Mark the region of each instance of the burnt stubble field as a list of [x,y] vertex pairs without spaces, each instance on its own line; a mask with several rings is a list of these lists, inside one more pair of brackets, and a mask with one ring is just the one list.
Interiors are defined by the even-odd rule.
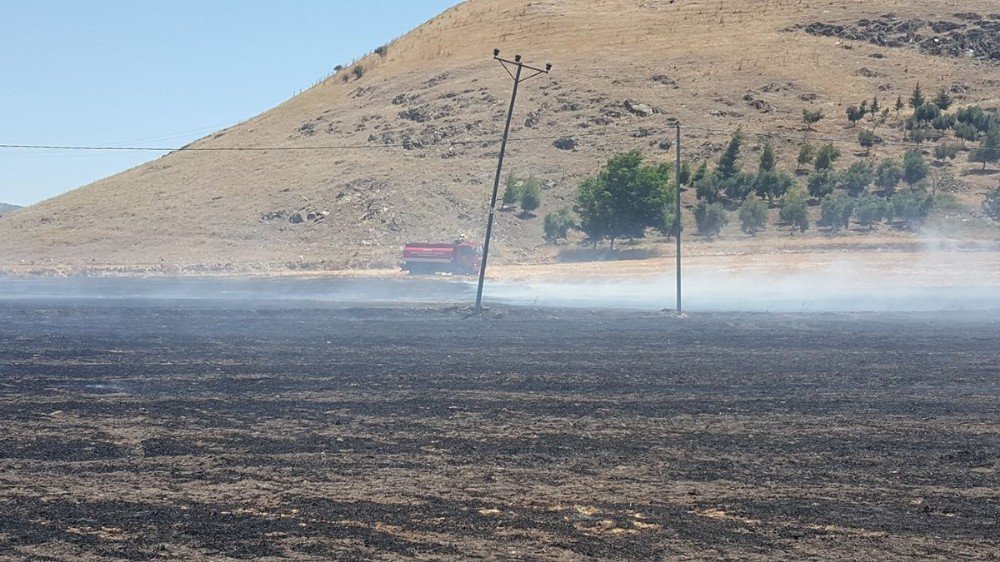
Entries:
[[138,300],[0,301],[0,559],[475,558],[545,559],[618,558],[997,558],[1000,533],[1000,323],[993,314],[695,314],[685,318],[650,312],[508,309],[475,319],[454,308],[339,308],[332,305]]

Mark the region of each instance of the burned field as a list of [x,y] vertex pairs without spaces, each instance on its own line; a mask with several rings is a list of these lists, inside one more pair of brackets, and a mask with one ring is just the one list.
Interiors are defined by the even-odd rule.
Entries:
[[709,314],[677,319],[664,314],[512,309],[488,318],[466,318],[460,311],[281,305],[77,300],[0,304],[0,558],[74,559],[245,558],[642,558],[663,557],[800,558],[805,556],[995,558],[1000,547],[1000,323],[993,316]]

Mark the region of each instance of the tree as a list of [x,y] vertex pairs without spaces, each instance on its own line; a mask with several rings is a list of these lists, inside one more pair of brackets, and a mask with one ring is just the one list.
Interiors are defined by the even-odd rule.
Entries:
[[769,201],[782,197],[795,183],[794,179],[786,172],[773,170],[759,173],[756,179],[756,192],[759,197],[766,197]]
[[797,170],[813,162],[816,156],[816,149],[811,143],[804,143],[800,148],[797,159],[797,163],[798,165]]
[[694,182],[695,190],[697,198],[711,203],[717,201],[719,197],[720,186],[714,174],[708,174]]
[[832,143],[828,143],[821,146],[817,152],[814,164],[814,168],[818,171],[832,168],[835,161],[840,157],[841,153]]
[[866,150],[866,156],[870,155],[871,151],[871,148],[881,140],[873,131],[863,130],[858,133],[858,141],[861,147]]
[[954,145],[937,145],[934,150],[934,155],[935,159],[943,162],[946,159],[954,160],[956,158],[959,151],[959,147]]
[[947,92],[943,86],[935,97],[934,102],[941,110],[945,111],[949,109],[953,103],[953,99]]
[[574,221],[570,213],[569,209],[562,209],[556,212],[546,214],[544,218],[544,230],[546,240],[552,243],[556,243],[560,238],[567,239],[569,230],[575,227]]
[[878,99],[877,95],[873,97],[871,106],[869,112],[872,116],[877,115],[881,108]]
[[896,101],[894,107],[897,117],[898,117],[901,111],[905,106],[905,105],[901,97],[902,96],[898,96]]
[[861,120],[865,115],[859,107],[854,105],[850,105],[845,110],[848,121],[850,122],[852,127],[856,126],[857,122]]
[[581,219],[579,227],[595,245],[601,240],[609,238],[612,248],[617,238],[643,238],[648,227],[659,228],[665,226],[664,213],[677,195],[676,187],[670,188],[670,165],[643,165],[643,157],[638,150],[613,156],[598,176],[585,180],[578,189],[574,209]]
[[791,232],[793,235],[797,227],[801,232],[805,232],[809,227],[808,207],[807,198],[800,188],[790,191],[783,197],[780,204],[779,219],[783,222],[791,225],[792,229]]
[[741,228],[744,233],[755,236],[758,231],[764,228],[766,223],[767,205],[759,198],[755,196],[751,196],[745,200],[739,209],[739,216],[741,223]]
[[724,207],[719,203],[709,203],[706,201],[701,201],[695,208],[694,213],[698,232],[710,239],[718,235],[721,231],[728,223],[728,218]]
[[852,164],[844,173],[840,175],[839,184],[850,196],[855,197],[865,192],[874,179],[874,166],[869,162],[863,161],[859,161]]
[[727,147],[720,158],[716,171],[717,176],[721,180],[727,180],[735,176],[740,170],[738,160],[740,153],[743,136],[742,131],[738,130],[733,134]]
[[988,217],[994,221],[1000,222],[1000,184],[987,193],[983,202],[982,205],[983,210],[987,217]]
[[508,173],[505,183],[506,186],[502,198],[504,206],[512,206],[520,203],[524,185],[522,180],[515,177],[513,173]]
[[813,110],[803,109],[802,114],[803,121],[806,123],[809,130],[813,130],[813,125],[819,122],[825,117],[822,110]]
[[756,185],[756,176],[746,172],[740,172],[732,177],[721,182],[721,186],[728,199],[732,201],[743,201],[754,189]]
[[962,140],[964,145],[966,141],[976,141],[979,136],[979,131],[975,126],[963,123],[955,127],[954,133],[956,137]]
[[825,169],[814,172],[807,180],[808,194],[818,200],[825,197],[833,192],[837,184],[839,175],[833,170]]
[[540,186],[538,181],[526,181],[520,200],[520,205],[525,216],[529,215],[541,205],[541,195]]
[[829,195],[824,198],[821,203],[821,217],[820,224],[824,226],[828,226],[832,232],[836,232],[841,228],[847,228],[854,208],[854,201],[849,197],[841,194],[839,195]]
[[939,107],[933,103],[926,103],[916,108],[914,112],[914,117],[918,123],[928,123],[941,116],[941,111]]
[[774,146],[769,140],[764,144],[759,164],[759,172],[770,172],[774,170],[777,161]]
[[890,196],[902,178],[903,171],[895,160],[888,159],[881,162],[878,166],[875,172],[875,184],[886,196]]
[[909,103],[910,107],[915,109],[925,104],[926,100],[922,92],[920,85],[918,81],[910,98]]
[[932,120],[930,125],[936,130],[941,131],[945,131],[952,128],[956,125],[956,117],[953,115],[942,114]]
[[927,194],[916,191],[907,191],[895,195],[891,200],[895,216],[901,219],[907,228],[911,228],[920,224],[926,219],[933,207],[934,200],[932,196]]
[[912,186],[917,184],[927,176],[928,171],[928,167],[922,155],[919,151],[910,151],[905,154],[903,159],[902,180]]
[[970,153],[969,161],[976,162],[982,162],[984,172],[987,164],[992,163],[1000,162],[1000,123],[992,127],[986,134],[980,142],[980,147]]
[[884,200],[876,197],[868,196],[859,200],[855,206],[854,211],[855,220],[862,226],[867,226],[872,230],[875,224],[883,220],[886,216],[886,208],[890,205]]

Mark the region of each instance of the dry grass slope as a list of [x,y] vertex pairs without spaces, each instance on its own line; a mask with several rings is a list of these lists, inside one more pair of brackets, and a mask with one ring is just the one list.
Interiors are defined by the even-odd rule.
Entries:
[[[0,219],[0,265],[9,268],[65,267],[75,270],[113,267],[175,271],[187,269],[267,270],[303,267],[332,269],[393,265],[400,245],[409,240],[480,236],[510,82],[488,56],[494,46],[537,62],[554,62],[554,74],[526,84],[518,105],[508,168],[543,179],[546,187],[540,214],[570,205],[573,189],[615,151],[639,148],[655,159],[671,159],[666,149],[674,118],[690,128],[684,141],[689,159],[712,157],[729,135],[695,128],[777,134],[782,167],[792,169],[799,138],[826,136],[845,139],[843,166],[862,155],[843,116],[845,106],[876,94],[885,101],[907,94],[919,79],[928,90],[956,85],[958,103],[999,104],[1000,67],[994,61],[926,55],[916,48],[886,48],[866,42],[811,35],[792,27],[813,22],[847,24],[889,12],[927,21],[954,20],[957,11],[987,15],[999,10],[992,0],[966,0],[960,10],[947,1],[631,0],[471,0],[444,13],[389,45],[385,53],[369,55],[323,82],[260,116],[195,142],[192,147],[296,147],[298,151],[177,152]],[[496,232],[497,259],[508,264],[546,259],[553,252],[542,245],[541,220],[501,213]],[[961,175],[966,187],[955,197],[970,204],[997,181],[995,176]],[[907,233],[886,232],[854,235],[858,245],[899,245],[913,241]],[[698,243],[695,252],[740,251],[738,226],[732,226],[717,244]],[[755,241],[754,252],[778,249],[789,243],[788,234],[773,228]],[[809,133],[800,122],[803,107],[820,108],[830,116]],[[657,112],[641,118],[622,107],[626,98],[649,104]],[[566,135],[578,141],[574,151],[555,148],[553,140]],[[828,238],[816,233],[793,244],[822,247]],[[875,149],[878,157],[897,155],[904,149],[896,144]],[[748,165],[761,143],[749,142]],[[959,175],[971,168],[962,162],[953,165]],[[958,208],[956,221],[975,213]],[[888,140],[901,141],[898,132],[886,133]]]

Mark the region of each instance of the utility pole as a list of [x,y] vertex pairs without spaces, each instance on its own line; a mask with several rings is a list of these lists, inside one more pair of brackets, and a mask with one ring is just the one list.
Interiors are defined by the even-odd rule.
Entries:
[[681,260],[682,256],[681,235],[681,130],[681,126],[679,120],[676,124],[676,160],[675,175],[677,187],[676,198],[676,250],[676,313],[682,314],[682,267]]
[[[501,144],[489,211],[481,265],[479,275],[475,310],[477,314],[483,312],[482,299],[492,231],[499,186],[501,175],[514,107],[520,83],[542,74],[548,74],[552,67],[552,64],[546,64],[545,69],[536,68],[523,63],[521,55],[516,55],[512,61],[501,58],[499,49],[494,49],[493,58],[500,63],[514,81],[512,93]],[[525,68],[534,73],[522,78],[522,72]],[[515,72],[511,72],[511,67],[515,68]]]

